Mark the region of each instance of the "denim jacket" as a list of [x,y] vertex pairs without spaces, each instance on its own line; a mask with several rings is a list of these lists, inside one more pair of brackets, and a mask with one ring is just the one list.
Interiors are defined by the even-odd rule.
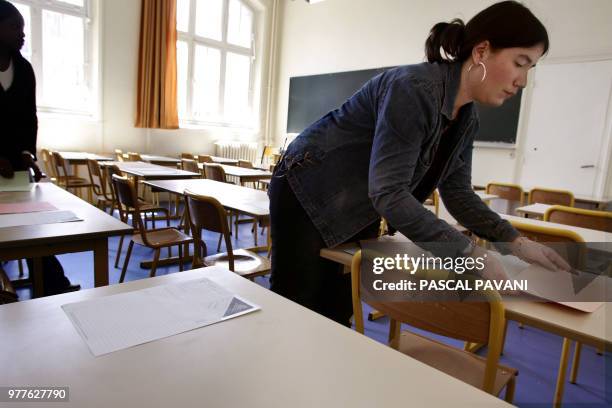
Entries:
[[[382,216],[394,227],[414,242],[454,242],[463,249],[469,245],[469,239],[422,206],[426,196],[416,198],[412,194],[430,166],[444,127],[449,123],[460,82],[461,64],[420,63],[391,69],[371,79],[339,108],[327,114],[300,134],[288,147],[275,173],[276,177],[286,177],[297,198],[330,248],[342,243]],[[481,237],[493,241],[510,242],[519,235],[513,227],[486,206],[471,188],[471,166],[473,143],[479,122],[474,103],[462,106],[456,122],[445,135],[456,141],[449,158],[431,189],[438,187],[442,200],[449,211],[461,224]]]

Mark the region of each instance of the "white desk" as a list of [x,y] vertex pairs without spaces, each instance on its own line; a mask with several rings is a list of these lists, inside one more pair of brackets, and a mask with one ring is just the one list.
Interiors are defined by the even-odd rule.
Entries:
[[518,215],[526,217],[532,217],[542,219],[545,213],[552,205],[537,203],[532,204],[516,208],[515,211]]
[[522,223],[551,228],[556,228],[568,230],[575,232],[583,238],[585,242],[592,243],[612,242],[612,233],[569,225],[527,218],[503,214],[499,214],[501,218],[505,219],[509,221],[514,221]]
[[[507,403],[304,308],[222,268],[211,267],[56,296],[0,306],[0,327],[4,328],[0,341],[1,385],[70,386],[70,403],[53,403],[54,407],[280,407],[441,407],[510,407]],[[206,327],[95,358],[60,308],[62,304],[163,284],[199,278],[208,277],[233,292],[261,306],[260,311]],[[14,406],[42,407],[40,403],[22,403]]]

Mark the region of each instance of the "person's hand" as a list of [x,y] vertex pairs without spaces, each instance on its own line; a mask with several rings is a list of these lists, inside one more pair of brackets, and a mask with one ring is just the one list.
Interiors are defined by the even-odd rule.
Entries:
[[0,176],[7,178],[13,178],[14,176],[14,172],[12,164],[7,159],[1,158],[0,159]]
[[502,281],[509,280],[509,277],[500,261],[495,257],[489,255],[485,249],[479,246],[475,246],[473,251],[470,257],[476,258],[478,257],[484,259],[484,269],[480,273],[481,276],[486,279],[498,281]]
[[513,254],[522,260],[531,264],[536,264],[552,271],[562,270],[563,271],[570,271],[571,267],[557,252],[550,248],[537,242],[530,240],[525,237],[519,237],[512,242],[512,250]]
[[33,170],[34,174],[34,179],[37,183],[43,176],[43,175],[40,169],[34,160],[34,158],[32,154],[24,152],[22,155],[23,161],[25,165],[26,168],[30,168]]

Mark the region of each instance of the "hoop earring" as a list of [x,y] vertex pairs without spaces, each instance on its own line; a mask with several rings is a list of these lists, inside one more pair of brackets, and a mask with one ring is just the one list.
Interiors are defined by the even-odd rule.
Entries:
[[[487,70],[485,64],[481,61],[477,64],[480,65],[483,67],[483,75],[481,79],[481,81],[482,83],[485,79],[487,74]],[[471,70],[473,66],[473,64],[470,64],[467,71],[469,73]]]

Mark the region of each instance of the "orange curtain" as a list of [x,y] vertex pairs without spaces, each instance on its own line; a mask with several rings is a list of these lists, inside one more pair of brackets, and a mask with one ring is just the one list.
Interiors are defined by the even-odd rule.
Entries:
[[176,23],[176,0],[142,0],[138,73],[137,108],[136,127],[171,129],[178,129],[177,82],[176,42],[177,38]]

